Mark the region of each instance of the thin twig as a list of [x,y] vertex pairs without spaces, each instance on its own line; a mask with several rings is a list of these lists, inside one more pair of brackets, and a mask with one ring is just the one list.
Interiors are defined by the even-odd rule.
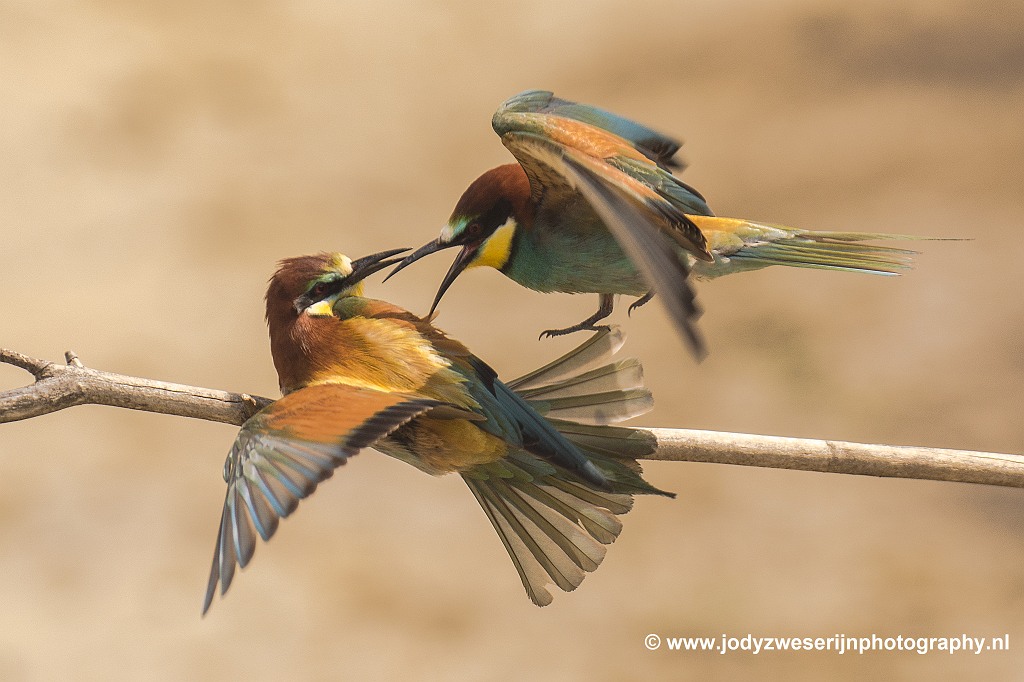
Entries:
[[34,375],[37,379],[41,378],[46,370],[54,365],[53,363],[30,357],[12,350],[4,349],[0,349],[0,362],[13,365],[23,369]]
[[[916,447],[881,445],[679,429],[650,428],[637,430],[656,439],[656,449],[644,459],[713,463],[846,474],[976,483],[1024,488],[1024,457],[1017,455]],[[80,404],[101,404],[240,425],[272,400],[265,397],[149,380],[85,368],[74,353],[68,351],[64,365],[33,358],[10,350],[0,349],[0,362],[21,367],[37,378],[33,385],[0,393],[0,423],[31,418]]]

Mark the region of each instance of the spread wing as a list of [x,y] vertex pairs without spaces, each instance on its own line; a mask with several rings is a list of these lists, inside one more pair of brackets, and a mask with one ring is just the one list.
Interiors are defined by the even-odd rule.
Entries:
[[540,168],[532,175],[532,162],[517,153],[515,139],[505,137],[510,133],[532,133],[575,152],[591,156],[607,165],[606,181],[612,184],[625,184],[642,193],[658,214],[663,214],[671,227],[682,229],[681,245],[699,257],[710,258],[698,229],[685,214],[713,215],[703,196],[696,190],[672,175],[669,168],[680,165],[673,158],[681,143],[632,121],[591,106],[562,100],[545,91],[527,91],[510,99],[501,105],[492,118],[492,127],[530,175],[536,201],[552,178],[544,176]]
[[[577,137],[572,145],[564,144],[557,135],[513,131],[504,133],[502,139],[527,171],[533,185],[543,194],[552,186],[556,192],[577,192],[586,199],[662,301],[675,325],[699,359],[707,353],[695,323],[701,312],[687,278],[690,271],[686,262],[676,251],[676,243],[710,260],[704,237],[694,224],[647,184],[609,164],[606,152],[615,141],[592,132],[585,137]],[[621,151],[623,144],[614,143]]]
[[439,401],[337,384],[310,386],[293,392],[260,411],[244,424],[225,462],[224,477],[228,485],[203,611],[208,611],[219,581],[222,595],[229,589],[237,565],[244,569],[254,553],[257,535],[266,541],[275,533],[280,519],[288,515],[347,459],[422,413],[438,408],[449,411],[455,409]]
[[542,114],[571,119],[599,128],[618,136],[629,143],[638,151],[664,169],[684,169],[686,164],[674,157],[682,145],[682,142],[651,129],[638,123],[593,106],[573,102],[556,97],[550,91],[530,90],[515,96],[502,105],[499,114],[518,113]]

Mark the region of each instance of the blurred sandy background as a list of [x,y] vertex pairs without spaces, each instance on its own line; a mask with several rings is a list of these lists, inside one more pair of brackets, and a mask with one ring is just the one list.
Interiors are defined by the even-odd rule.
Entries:
[[[278,258],[327,248],[358,255],[433,238],[469,180],[509,157],[488,125],[495,106],[523,88],[544,88],[627,115],[685,139],[686,179],[704,192],[717,212],[806,227],[971,237],[964,243],[925,243],[915,272],[897,279],[775,269],[700,286],[711,358],[696,367],[653,303],[628,322],[630,351],[644,359],[659,407],[640,424],[1012,452],[1024,451],[1024,302],[1021,295],[1024,143],[1024,5],[1010,1],[610,2],[562,7],[552,2],[333,3],[95,1],[71,3],[0,2],[0,345],[55,360],[71,347],[93,368],[276,396],[262,312],[264,285]],[[649,479],[680,498],[640,500],[602,568],[544,611],[531,606],[500,543],[460,480],[435,480],[370,451],[351,462],[290,520],[204,620],[198,617],[223,497],[222,462],[236,431],[232,427],[101,407],[84,407],[0,428],[0,679],[158,679],[699,679],[739,677],[805,679],[1019,679],[1024,653],[1024,491],[688,464],[650,464]],[[467,274],[447,296],[439,323],[510,377],[546,361],[574,342],[536,342],[538,332],[591,313],[592,297],[545,296],[521,290],[490,271]],[[1011,635],[1006,654],[687,654],[643,649],[649,631],[666,635]],[[437,256],[372,292],[423,313],[449,260]],[[28,375],[3,366],[0,387],[21,385]]]

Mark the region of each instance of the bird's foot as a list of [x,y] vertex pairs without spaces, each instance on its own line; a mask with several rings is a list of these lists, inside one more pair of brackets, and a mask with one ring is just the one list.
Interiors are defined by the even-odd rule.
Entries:
[[543,331],[539,336],[539,340],[547,338],[552,338],[569,334],[580,331],[591,331],[595,332],[602,331],[607,331],[612,328],[608,325],[596,325],[585,321],[578,324],[562,329],[551,329]]
[[614,298],[614,294],[600,294],[600,305],[598,311],[591,316],[585,319],[579,323],[563,329],[546,330],[540,334],[539,339],[550,338],[561,336],[580,331],[590,331],[597,332],[610,330],[610,326],[606,325],[597,325],[596,323],[608,317],[613,312]]
[[627,311],[627,315],[630,316],[634,310],[642,306],[647,303],[652,299],[654,295],[654,291],[650,291],[630,305]]

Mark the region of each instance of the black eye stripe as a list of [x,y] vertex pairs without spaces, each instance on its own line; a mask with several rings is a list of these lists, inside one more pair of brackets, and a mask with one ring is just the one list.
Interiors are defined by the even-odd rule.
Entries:
[[[466,237],[477,237],[488,236],[494,232],[507,221],[511,214],[512,210],[512,205],[508,200],[502,199],[494,204],[487,212],[480,216],[479,220],[469,225],[466,229]],[[478,229],[473,228],[478,225]]]
[[344,287],[345,279],[333,279],[335,280],[315,282],[308,291],[307,296],[315,301],[321,300],[341,291]]

